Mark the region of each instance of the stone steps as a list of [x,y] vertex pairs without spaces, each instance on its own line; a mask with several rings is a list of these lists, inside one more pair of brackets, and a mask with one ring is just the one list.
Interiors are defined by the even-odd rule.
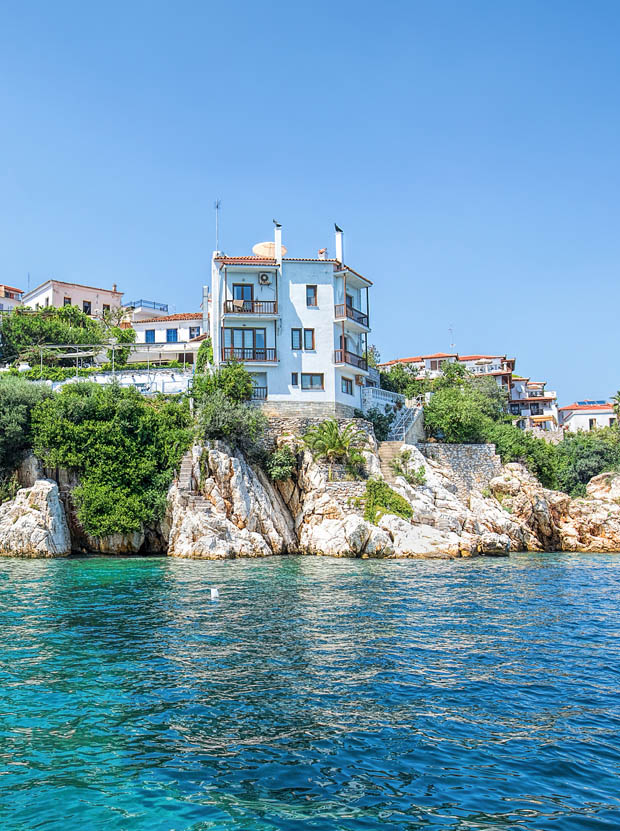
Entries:
[[381,470],[385,479],[388,484],[395,484],[396,478],[390,466],[390,462],[399,456],[403,443],[402,441],[385,441],[379,443],[378,454]]

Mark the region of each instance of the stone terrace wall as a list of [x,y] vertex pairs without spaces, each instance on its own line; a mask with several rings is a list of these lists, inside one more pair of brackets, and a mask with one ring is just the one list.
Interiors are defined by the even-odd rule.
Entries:
[[269,418],[312,418],[320,420],[337,417],[350,419],[354,417],[354,407],[335,402],[277,402],[268,401],[260,403],[260,407]]
[[338,502],[347,513],[354,513],[363,517],[364,509],[363,504],[357,506],[354,504],[355,500],[365,496],[366,485],[365,481],[336,481],[334,482],[328,482],[326,486],[326,492]]
[[324,415],[316,416],[304,408],[302,416],[288,416],[278,415],[269,417],[265,438],[265,445],[270,448],[274,446],[277,438],[285,434],[300,438],[310,427],[320,424],[327,418],[335,418],[340,427],[349,423],[353,424],[356,429],[365,431],[369,435],[371,447],[375,445],[374,429],[372,423],[363,419],[340,417],[334,415],[328,416]]
[[501,473],[502,469],[501,458],[495,453],[495,444],[463,444],[421,443],[416,446],[424,456],[435,461],[450,471],[452,480],[456,486],[459,498],[467,504],[471,490],[483,491],[489,487],[490,480]]

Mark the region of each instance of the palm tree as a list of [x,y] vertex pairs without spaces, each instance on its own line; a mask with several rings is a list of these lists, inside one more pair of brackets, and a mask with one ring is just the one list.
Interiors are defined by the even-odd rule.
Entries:
[[334,462],[342,462],[350,464],[359,464],[362,460],[361,452],[368,444],[368,435],[362,430],[356,429],[353,424],[348,424],[341,429],[335,419],[328,419],[309,429],[303,437],[303,440],[315,459],[323,459],[327,461],[329,466],[329,479],[332,480],[332,466]]
[[617,416],[620,417],[620,390],[613,396],[612,396],[611,400],[613,404],[614,410]]

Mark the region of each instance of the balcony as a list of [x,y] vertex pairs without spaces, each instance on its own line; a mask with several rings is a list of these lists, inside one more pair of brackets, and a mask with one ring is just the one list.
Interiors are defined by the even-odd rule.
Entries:
[[278,306],[277,301],[243,300],[225,300],[224,305],[224,313],[229,314],[244,314],[267,315],[278,315]]
[[268,390],[267,386],[253,386],[251,400],[263,401],[267,400]]
[[250,348],[228,347],[222,347],[222,360],[227,361],[258,362],[277,362],[276,348]]
[[368,315],[346,304],[335,305],[335,319],[347,318],[355,322],[364,327],[368,328],[369,325],[368,320],[369,320]]
[[160,303],[154,301],[150,301],[142,299],[128,302],[122,304],[123,308],[149,308],[157,311],[168,312],[168,305]]
[[363,371],[367,371],[367,360],[363,357],[346,350],[339,349],[335,351],[334,360],[336,364],[341,364],[345,363]]

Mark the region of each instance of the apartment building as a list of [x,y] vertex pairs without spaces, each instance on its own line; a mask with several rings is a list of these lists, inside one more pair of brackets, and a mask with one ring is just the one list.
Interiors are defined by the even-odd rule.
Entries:
[[0,284],[0,311],[12,311],[13,309],[21,306],[23,293],[21,289],[2,284]]
[[212,271],[210,327],[216,366],[229,360],[242,361],[254,379],[254,399],[266,402],[273,410],[292,413],[299,410],[307,413],[352,415],[354,409],[362,406],[361,390],[365,387],[368,375],[367,340],[369,331],[369,290],[372,282],[344,263],[342,230],[336,228],[335,259],[328,259],[323,248],[315,258],[291,258],[282,244],[281,227],[276,223],[274,241],[254,245],[252,256],[228,256],[218,251],[213,254]]
[[419,377],[433,379],[438,378],[442,373],[442,366],[446,363],[460,363],[470,372],[477,375],[494,377],[499,385],[510,389],[511,378],[515,365],[515,358],[508,358],[504,355],[460,355],[456,353],[435,353],[431,354],[399,359],[383,363],[378,367],[382,370],[389,370],[392,366],[399,364],[416,369]]
[[612,404],[602,400],[584,400],[559,408],[560,424],[565,432],[589,432],[603,427],[614,426],[617,422],[617,415]]
[[104,312],[120,308],[123,293],[118,291],[115,283],[111,290],[74,283],[50,279],[24,294],[22,298],[22,305],[34,310],[49,307],[76,306],[87,315],[100,318]]

